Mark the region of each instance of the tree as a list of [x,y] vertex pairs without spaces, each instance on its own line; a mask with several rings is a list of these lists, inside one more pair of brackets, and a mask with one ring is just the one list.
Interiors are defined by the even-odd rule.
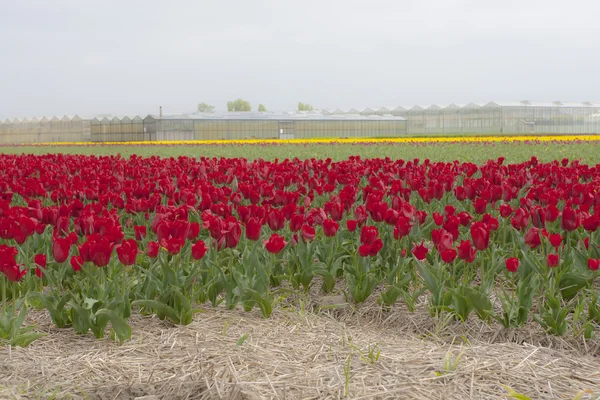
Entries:
[[251,107],[250,103],[240,98],[234,101],[229,101],[227,104],[227,108],[229,112],[240,111],[251,111]]
[[298,104],[298,111],[312,111],[313,109],[313,108],[310,104],[306,103],[307,104],[300,102]]
[[207,112],[209,113],[214,112],[215,108],[215,107],[206,103],[199,103],[197,107],[199,113],[200,112]]
[[259,112],[265,112],[267,111],[266,107],[262,104],[259,104],[258,109]]

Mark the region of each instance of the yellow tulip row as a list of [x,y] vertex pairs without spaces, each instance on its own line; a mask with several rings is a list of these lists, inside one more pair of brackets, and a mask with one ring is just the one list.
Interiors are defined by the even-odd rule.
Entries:
[[600,141],[600,135],[566,135],[544,136],[533,136],[523,135],[521,136],[485,136],[443,137],[407,137],[385,138],[327,138],[293,139],[286,140],[274,139],[253,139],[231,140],[199,140],[177,141],[149,141],[115,142],[52,142],[31,144],[34,146],[84,146],[107,145],[190,145],[241,144],[301,144],[324,143],[338,143],[342,144],[347,143],[351,144],[372,143],[451,143],[504,142],[553,141],[569,142],[572,141]]

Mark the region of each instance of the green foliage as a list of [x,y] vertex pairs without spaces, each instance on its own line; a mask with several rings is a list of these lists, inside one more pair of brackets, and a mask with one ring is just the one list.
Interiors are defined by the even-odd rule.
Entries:
[[215,107],[206,103],[199,103],[197,107],[198,112],[202,112],[211,113],[215,111]]
[[313,109],[312,105],[308,104],[309,103],[298,102],[298,111],[312,111]]
[[258,109],[259,112],[265,112],[267,111],[266,107],[262,104],[259,104]]
[[251,106],[249,102],[240,98],[234,101],[229,101],[227,104],[227,108],[229,112],[247,112],[251,111]]

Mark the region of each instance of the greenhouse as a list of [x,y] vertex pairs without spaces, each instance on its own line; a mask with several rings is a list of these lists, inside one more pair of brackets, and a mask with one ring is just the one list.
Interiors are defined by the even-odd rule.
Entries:
[[90,118],[78,116],[59,116],[0,120],[0,144],[62,142],[109,142],[254,139],[291,139],[363,137],[386,137],[434,135],[489,134],[600,134],[600,103],[534,102],[522,101],[518,102],[499,102],[439,105],[390,106],[378,108],[317,110],[285,113],[257,112],[197,113],[173,115],[122,116],[102,115]]
[[212,113],[166,116],[161,117],[150,115],[144,119],[144,130],[147,136],[146,140],[213,140],[258,139],[296,139],[342,137],[393,137],[406,135],[406,121],[403,117],[387,116],[367,116],[344,114],[340,109],[338,114],[334,113],[326,115],[315,112],[287,113],[278,114],[274,113],[254,113],[250,112],[228,113]]

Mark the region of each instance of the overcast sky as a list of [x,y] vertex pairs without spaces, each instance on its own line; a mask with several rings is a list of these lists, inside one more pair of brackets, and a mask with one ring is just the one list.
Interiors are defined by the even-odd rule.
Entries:
[[198,102],[208,102],[225,111],[226,101],[241,97],[251,102],[254,110],[261,102],[270,110],[294,110],[299,100],[323,108],[486,102],[491,100],[600,101],[600,0],[561,0],[317,0],[214,0],[166,1],[0,0],[0,118],[51,115],[113,113],[156,113],[160,104],[166,113],[193,112]]

